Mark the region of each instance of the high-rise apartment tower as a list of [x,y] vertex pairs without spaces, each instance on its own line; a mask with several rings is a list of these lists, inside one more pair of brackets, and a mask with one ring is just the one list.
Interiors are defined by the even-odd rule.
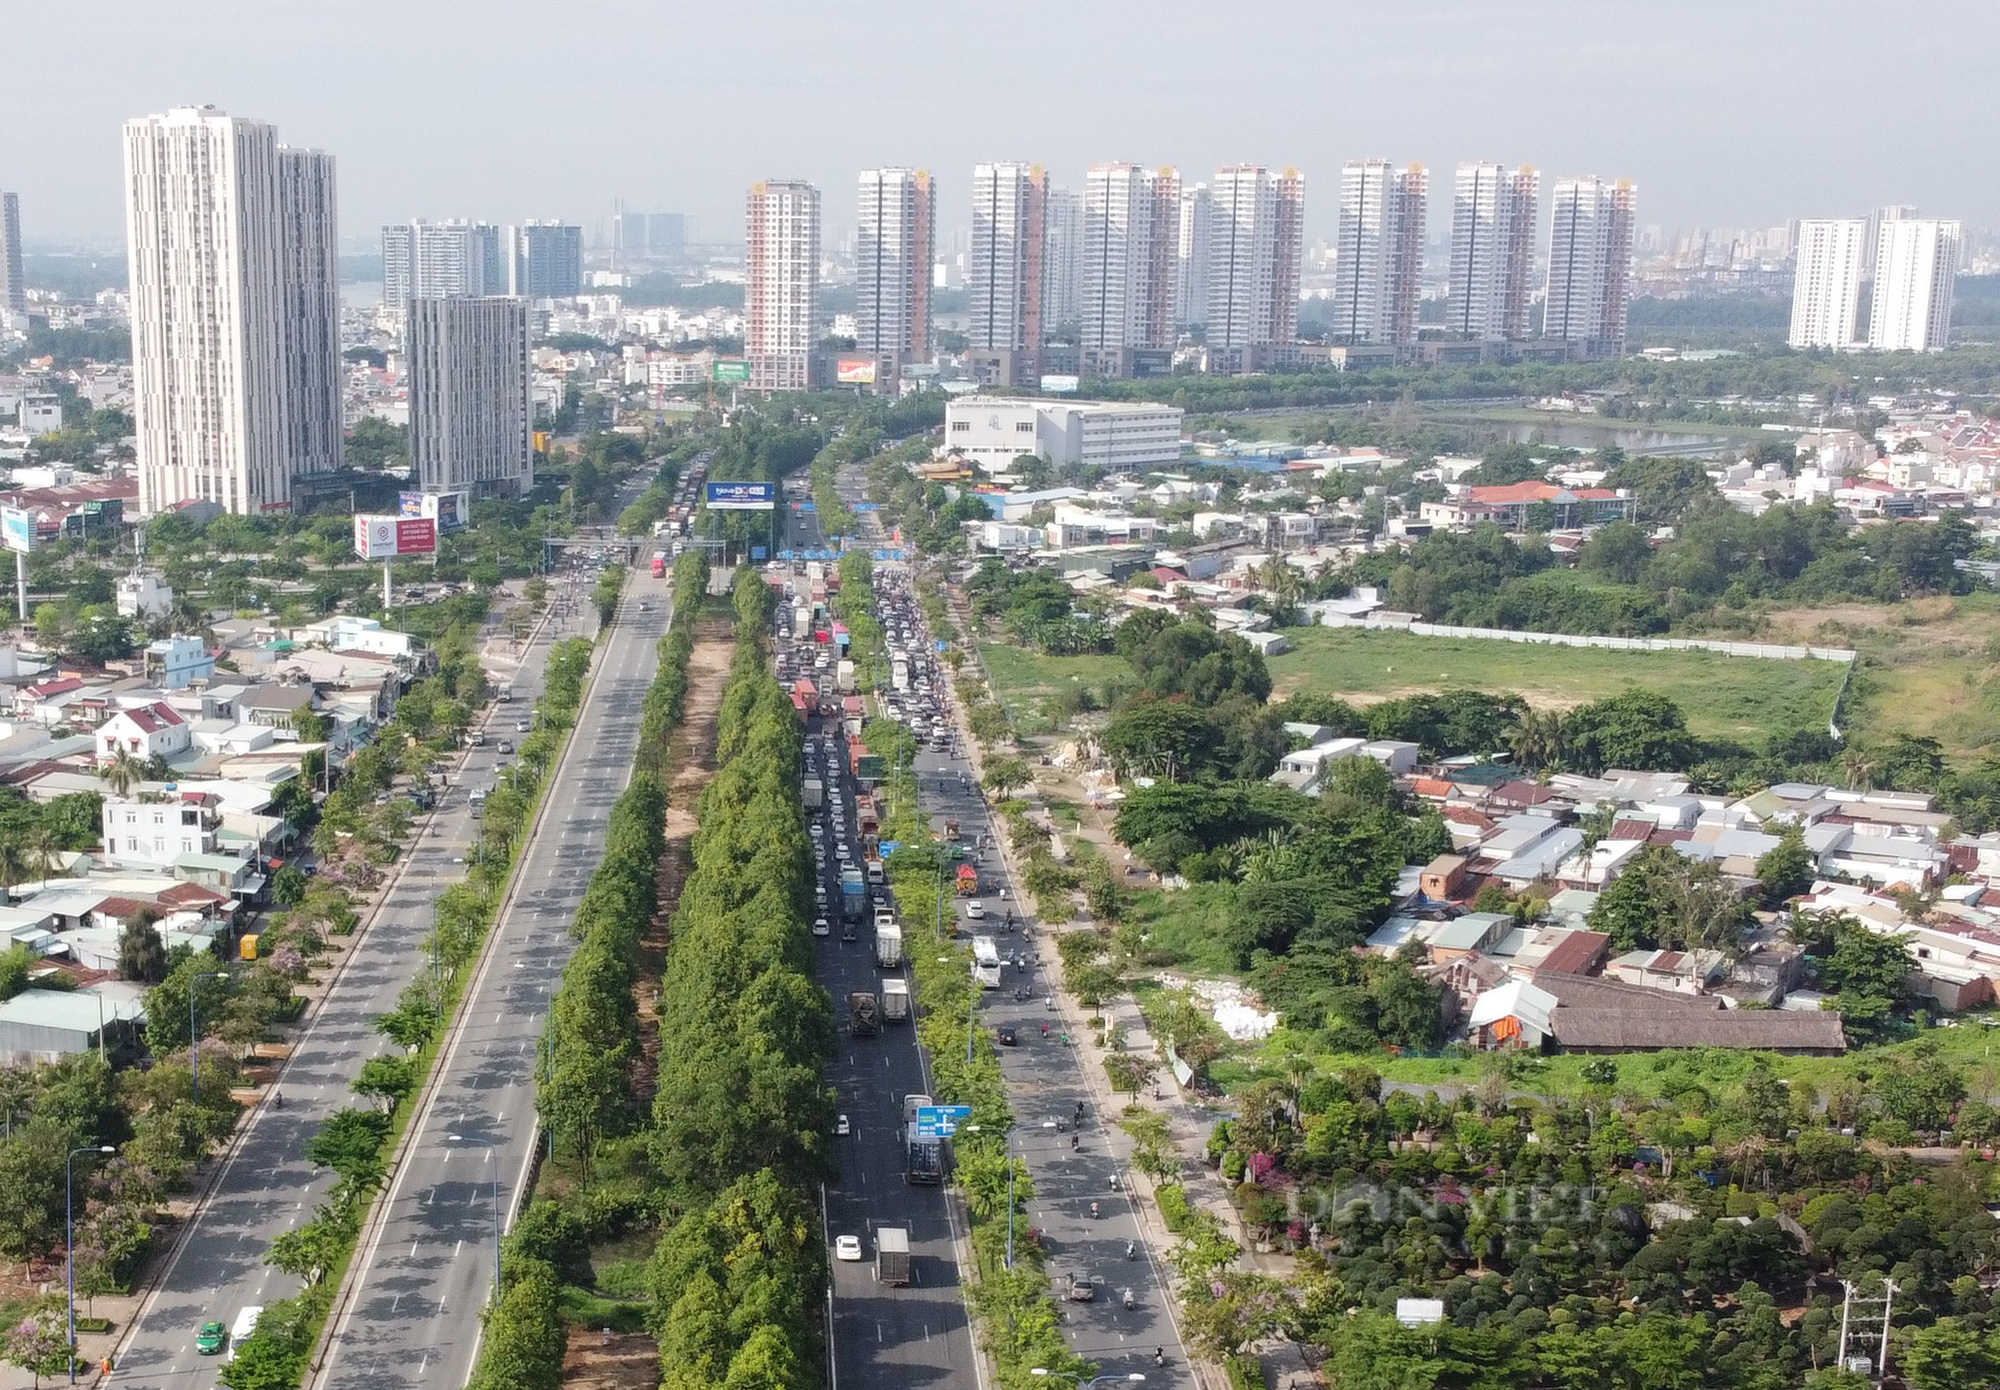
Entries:
[[1864,218],[1800,220],[1795,239],[1794,294],[1787,342],[1794,348],[1851,348],[1859,345],[1857,326],[1866,269],[1864,257],[1868,236],[1868,222]]
[[1961,240],[1961,225],[1955,221],[1907,218],[1881,222],[1878,228],[1868,344],[1878,350],[1936,352],[1947,347]]
[[857,279],[856,310],[856,347],[886,365],[891,384],[901,363],[927,361],[931,355],[931,295],[935,249],[935,188],[927,171],[904,168],[863,169],[859,177],[858,226],[855,247]]
[[1018,353],[1036,351],[1041,345],[1047,181],[1042,167],[1018,162],[979,163],[973,171],[973,221],[967,263],[970,344],[973,348]]
[[1539,173],[1529,165],[1510,170],[1493,163],[1460,164],[1455,177],[1447,310],[1447,328],[1459,337],[1485,341],[1516,341],[1527,336],[1530,278],[1538,220]]
[[1296,342],[1303,225],[1303,178],[1295,168],[1275,173],[1261,166],[1241,164],[1218,168],[1212,183],[1206,339],[1212,371],[1229,372],[1250,370],[1291,350]]
[[1343,167],[1331,318],[1336,339],[1342,342],[1408,344],[1417,337],[1417,311],[1427,207],[1428,173],[1420,164],[1397,170],[1386,160],[1350,161]]
[[1554,186],[1552,227],[1544,305],[1544,336],[1573,343],[1573,351],[1585,357],[1615,357],[1623,352],[1629,301],[1636,189],[1630,181],[1584,177],[1558,181]]
[[1083,311],[1083,254],[1085,218],[1083,197],[1073,190],[1051,186],[1046,195],[1043,321],[1046,331],[1080,322]]
[[1173,169],[1148,170],[1132,164],[1115,163],[1093,166],[1085,185],[1080,349],[1086,354],[1143,348],[1172,348],[1174,340],[1173,310],[1181,180]]
[[392,307],[412,298],[475,297],[508,293],[508,280],[503,253],[500,226],[456,219],[441,221],[417,220],[382,227],[384,271],[383,300]]
[[[507,229],[508,294],[530,299],[575,297],[582,293],[582,228],[574,225],[532,220]],[[499,293],[498,288],[486,292]]]
[[26,289],[24,278],[18,197],[14,192],[0,191],[0,309],[23,314],[26,308]]
[[1205,183],[1182,188],[1177,215],[1174,324],[1179,328],[1205,324],[1208,310],[1208,279],[1213,206],[1209,188]]
[[425,492],[468,491],[482,497],[516,497],[532,488],[532,462],[528,311],[526,300],[509,297],[434,297],[409,300],[405,337],[409,373],[409,442],[413,479]]
[[810,386],[812,354],[818,342],[818,279],[820,254],[821,202],[818,188],[802,181],[765,181],[752,185],[747,198],[746,245],[745,351],[751,368],[750,388],[763,391],[804,390]]

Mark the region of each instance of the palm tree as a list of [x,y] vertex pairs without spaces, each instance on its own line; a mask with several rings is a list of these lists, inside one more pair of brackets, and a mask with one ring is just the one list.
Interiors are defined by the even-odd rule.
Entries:
[[0,903],[11,902],[10,890],[12,886],[26,880],[29,875],[25,852],[22,846],[10,839],[0,839]]
[[1567,721],[1561,711],[1528,709],[1522,712],[1507,734],[1508,746],[1523,766],[1532,770],[1559,765],[1568,752]]
[[109,761],[101,763],[96,772],[108,785],[116,796],[125,797],[145,779],[144,765],[125,750],[118,750]]
[[26,846],[26,857],[31,873],[40,880],[46,880],[58,864],[63,851],[62,847],[54,833],[45,827],[38,827],[27,835]]
[[1847,776],[1850,790],[1861,791],[1871,789],[1875,764],[1864,751],[1858,748],[1851,748],[1842,756],[1842,765]]

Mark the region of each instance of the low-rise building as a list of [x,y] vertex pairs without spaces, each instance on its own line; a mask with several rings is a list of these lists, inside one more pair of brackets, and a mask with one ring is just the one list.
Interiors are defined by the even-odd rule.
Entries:
[[1052,463],[1141,470],[1171,465],[1181,457],[1182,410],[1166,405],[1113,402],[1078,402],[969,395],[948,402],[944,447],[988,472],[1005,474],[1017,455],[1036,455]]

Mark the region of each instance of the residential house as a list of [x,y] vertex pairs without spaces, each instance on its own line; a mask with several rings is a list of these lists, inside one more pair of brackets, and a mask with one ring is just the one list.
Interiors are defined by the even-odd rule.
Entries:
[[165,701],[155,701],[116,712],[99,727],[96,738],[99,762],[110,762],[122,753],[142,762],[157,757],[169,760],[192,747],[192,735],[186,720]]

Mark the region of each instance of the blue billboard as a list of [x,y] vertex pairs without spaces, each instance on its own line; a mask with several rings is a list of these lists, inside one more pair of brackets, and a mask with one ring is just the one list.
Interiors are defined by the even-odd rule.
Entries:
[[705,504],[711,510],[738,510],[771,511],[775,509],[777,489],[774,484],[763,482],[724,482],[710,481],[705,484]]

